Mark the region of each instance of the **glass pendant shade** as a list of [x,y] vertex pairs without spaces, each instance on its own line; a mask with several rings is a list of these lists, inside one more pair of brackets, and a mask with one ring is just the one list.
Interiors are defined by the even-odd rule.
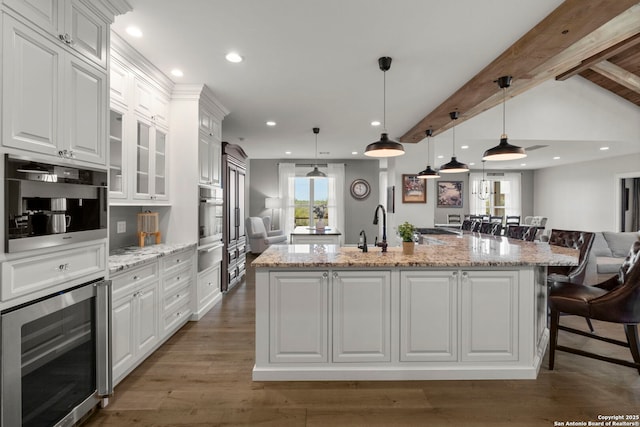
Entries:
[[441,166],[439,170],[440,173],[461,173],[469,171],[469,167],[465,164],[458,161],[455,155],[455,120],[457,120],[459,114],[456,110],[456,112],[451,112],[450,115],[451,119],[454,120],[454,124],[452,128],[453,136],[453,148],[451,161]]
[[389,139],[387,133],[382,133],[380,140],[370,144],[367,146],[364,155],[372,157],[392,157],[402,155],[404,154],[404,149],[401,144],[396,142]]
[[421,179],[428,179],[439,178],[440,176],[437,171],[433,170],[429,164],[429,152],[430,148],[429,139],[433,133],[432,129],[427,129],[426,133],[427,141],[427,164],[426,168],[418,173],[417,177]]
[[506,90],[510,85],[512,78],[511,76],[503,76],[495,80],[503,91],[503,132],[501,136],[500,143],[496,146],[485,151],[482,160],[495,161],[515,160],[524,158],[528,155],[525,152],[524,148],[509,144],[505,130],[506,114]]
[[[387,133],[383,132],[379,141],[374,142],[366,146],[364,154],[370,157],[378,157],[378,158],[399,156],[404,154],[404,149],[401,143],[390,140]],[[388,57],[380,57],[378,60],[379,67],[383,72],[383,125],[386,132],[386,72],[390,69],[392,58]]]
[[[317,164],[313,167],[313,170],[306,174],[307,177],[326,177],[327,175],[319,170]],[[320,130],[318,127],[312,129],[314,134],[315,134],[315,156],[316,164],[317,162],[317,152],[318,154],[317,147],[318,143],[317,142],[317,136]]]

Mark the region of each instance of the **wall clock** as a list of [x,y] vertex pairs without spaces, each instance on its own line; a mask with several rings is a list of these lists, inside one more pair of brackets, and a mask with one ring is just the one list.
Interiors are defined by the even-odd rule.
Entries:
[[355,179],[351,184],[350,191],[353,198],[360,200],[366,199],[369,195],[371,190],[370,185],[366,180],[362,179]]

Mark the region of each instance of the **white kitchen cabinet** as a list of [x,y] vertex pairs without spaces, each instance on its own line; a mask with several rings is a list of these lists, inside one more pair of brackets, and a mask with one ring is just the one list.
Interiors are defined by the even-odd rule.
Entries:
[[217,139],[210,134],[200,130],[199,135],[199,151],[198,155],[199,161],[199,183],[205,185],[221,185],[221,175],[222,145],[221,141]]
[[220,289],[221,268],[222,254],[224,248],[221,242],[221,244],[206,248],[200,248],[197,252],[198,256],[197,265],[197,284],[193,298],[193,312],[191,320],[200,320],[215,304],[221,300],[222,296]]
[[162,339],[170,335],[189,320],[192,313],[191,302],[192,295],[195,284],[195,250],[189,249],[161,258],[160,265],[162,273],[162,314],[161,331]]
[[391,279],[389,271],[345,271],[332,272],[333,318],[333,362],[389,362],[391,358]]
[[519,286],[518,273],[514,271],[462,271],[460,276],[461,290],[461,361],[518,361],[519,301]]
[[109,22],[93,10],[97,5],[79,0],[3,0],[3,3],[35,24],[60,46],[65,46],[69,51],[93,62],[104,70],[106,70],[107,59]]
[[120,110],[113,104],[110,113],[109,140],[109,195],[110,199],[125,199],[128,194],[128,175],[124,173],[126,169],[128,159],[123,140],[123,129],[125,128],[126,121],[124,112]]
[[459,272],[455,271],[402,271],[400,279],[400,361],[453,361],[457,360],[458,353],[457,349],[458,281]]
[[3,18],[3,61],[6,65],[3,69],[2,121],[3,129],[2,143],[5,147],[48,155],[74,162],[83,162],[106,165],[107,81],[106,73],[69,53],[37,31],[5,14]]
[[147,357],[159,342],[159,280],[157,262],[132,269],[118,275],[113,276],[112,290],[113,294],[112,313],[112,343],[113,377],[116,383],[137,366],[143,359]]
[[111,141],[111,149],[116,144],[121,146],[121,155],[111,155],[109,166],[112,172],[122,176],[110,179],[110,205],[171,205],[169,189],[170,185],[169,138],[169,97],[173,83],[161,74],[152,64],[147,62],[127,45],[116,35],[112,35],[112,60],[110,96],[111,110],[122,114],[122,142]]
[[328,362],[329,358],[328,351],[328,288],[329,276],[327,271],[308,272],[272,272],[269,276],[269,298],[272,309],[269,313],[269,359],[271,363],[294,362]]
[[133,199],[143,201],[168,201],[169,197],[168,192],[168,182],[167,131],[157,127],[145,119],[138,116],[136,126],[136,134],[134,158],[133,164],[135,164],[133,179],[134,186]]

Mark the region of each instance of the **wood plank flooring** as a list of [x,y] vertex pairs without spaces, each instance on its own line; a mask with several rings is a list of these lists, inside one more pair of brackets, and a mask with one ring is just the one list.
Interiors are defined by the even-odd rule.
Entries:
[[[598,421],[598,415],[640,415],[640,376],[636,370],[564,353],[557,354],[555,371],[548,371],[546,357],[537,380],[501,381],[421,381],[387,382],[383,381],[305,382],[252,382],[251,373],[254,362],[254,272],[249,268],[246,282],[231,291],[200,322],[190,322],[122,382],[117,387],[108,407],[98,410],[86,421],[85,426],[379,426],[552,426],[555,421]],[[630,359],[629,350],[561,332],[560,342],[607,354]],[[598,333],[624,339],[622,326],[593,322]],[[586,328],[584,319],[563,317],[561,323]]]

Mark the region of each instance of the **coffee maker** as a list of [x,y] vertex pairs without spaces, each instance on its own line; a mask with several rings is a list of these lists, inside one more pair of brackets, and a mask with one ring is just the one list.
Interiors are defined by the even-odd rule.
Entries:
[[67,199],[63,197],[51,198],[51,209],[49,217],[48,229],[51,234],[65,233],[71,222],[71,216],[67,214]]

